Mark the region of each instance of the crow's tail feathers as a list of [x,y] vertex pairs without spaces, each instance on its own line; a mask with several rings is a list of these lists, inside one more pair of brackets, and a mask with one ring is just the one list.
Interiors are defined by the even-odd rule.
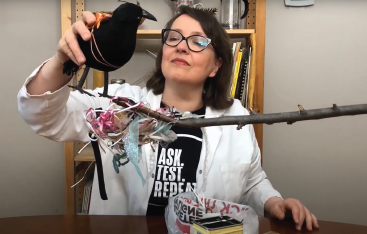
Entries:
[[80,67],[71,60],[69,60],[64,63],[63,72],[63,74],[65,74],[69,76],[71,75],[74,76],[76,74]]

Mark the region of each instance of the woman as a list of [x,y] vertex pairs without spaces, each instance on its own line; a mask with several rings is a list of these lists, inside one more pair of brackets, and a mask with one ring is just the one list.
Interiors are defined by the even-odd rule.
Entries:
[[[117,174],[111,164],[113,152],[102,152],[102,157],[108,200],[103,201],[99,196],[97,175],[94,179],[90,209],[90,214],[117,214],[162,215],[167,204],[167,198],[192,187],[197,191],[204,193],[206,197],[246,204],[252,207],[259,216],[269,216],[283,219],[290,212],[299,231],[304,223],[309,231],[318,226],[316,217],[296,199],[284,199],[272,186],[260,164],[260,153],[252,126],[248,125],[239,130],[234,126],[219,126],[196,129],[181,129],[173,125],[172,129],[179,137],[165,149],[159,148],[153,152],[149,144],[142,146],[142,160],[146,163],[139,166],[143,174],[147,175],[149,162],[154,162],[154,170],[146,185],[142,186],[131,163],[124,166]],[[232,60],[231,49],[228,35],[211,13],[192,8],[184,7],[181,12],[168,22],[163,32],[165,40],[156,60],[156,70],[147,83],[147,88],[142,88],[125,84],[121,85],[115,84],[109,86],[109,95],[131,97],[136,100],[148,102],[151,108],[155,110],[165,105],[184,111],[188,111],[208,117],[218,117],[222,115],[248,115],[238,100],[227,99],[227,91],[229,86]],[[83,64],[85,59],[77,44],[76,35],[81,35],[85,40],[89,40],[91,36],[86,26],[95,23],[95,18],[91,12],[84,12],[82,21],[74,23],[61,39],[58,45],[57,53],[34,71],[26,81],[18,95],[19,112],[23,118],[37,134],[55,141],[78,141],[89,142],[88,129],[83,116],[84,111],[91,107],[107,109],[110,99],[99,97],[97,92],[101,92],[101,88],[91,91],[96,97],[81,94],[77,92],[70,92],[67,84],[71,77],[62,74],[63,63],[70,58],[76,63]]]

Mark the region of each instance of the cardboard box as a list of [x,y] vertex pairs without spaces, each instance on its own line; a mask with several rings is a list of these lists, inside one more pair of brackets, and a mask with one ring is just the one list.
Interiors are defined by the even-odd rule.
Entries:
[[201,219],[197,219],[193,221],[193,234],[219,234],[217,233],[226,234],[242,234],[243,232],[243,226],[242,222],[239,221],[228,216],[215,216],[217,217],[213,217]]

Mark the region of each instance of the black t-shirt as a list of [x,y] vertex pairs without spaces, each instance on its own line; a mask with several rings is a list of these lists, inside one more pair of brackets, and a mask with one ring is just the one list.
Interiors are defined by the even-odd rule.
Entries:
[[[168,198],[182,192],[190,191],[188,184],[194,189],[196,189],[196,173],[199,162],[202,145],[202,132],[200,128],[185,128],[174,126],[170,129],[177,134],[177,139],[169,144],[166,148],[162,148],[159,144],[156,165],[155,179],[151,195],[148,203],[147,216],[164,216],[165,208],[168,204]],[[193,112],[194,114],[203,115],[205,114],[205,105],[199,109]],[[160,106],[164,107],[163,102]]]

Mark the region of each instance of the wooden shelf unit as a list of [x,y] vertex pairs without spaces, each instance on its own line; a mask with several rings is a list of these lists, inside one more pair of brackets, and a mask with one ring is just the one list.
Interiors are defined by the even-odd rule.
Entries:
[[90,162],[95,161],[94,153],[92,148],[87,146],[80,154],[78,154],[74,157],[74,161],[77,162]]
[[[228,34],[231,38],[245,38],[249,40],[253,48],[253,58],[251,61],[251,71],[250,78],[255,79],[255,87],[252,100],[252,105],[254,109],[260,113],[263,113],[263,95],[264,73],[265,30],[266,0],[250,0],[250,7],[247,19],[247,29],[242,29],[226,30]],[[71,188],[81,177],[84,173],[88,165],[95,160],[93,151],[91,147],[87,147],[79,154],[75,153],[84,145],[76,142],[65,142],[65,214],[76,214],[77,205],[82,203],[84,182],[79,183],[75,189]],[[72,25],[71,6],[73,0],[61,0],[61,16],[62,34]],[[137,39],[160,39],[161,35],[161,30],[138,30],[137,35]],[[84,0],[75,0],[75,19],[78,20],[84,9]],[[256,137],[262,152],[262,125],[258,124],[254,125]],[[74,83],[78,81],[83,70],[80,70]],[[83,88],[87,87],[85,82]]]

